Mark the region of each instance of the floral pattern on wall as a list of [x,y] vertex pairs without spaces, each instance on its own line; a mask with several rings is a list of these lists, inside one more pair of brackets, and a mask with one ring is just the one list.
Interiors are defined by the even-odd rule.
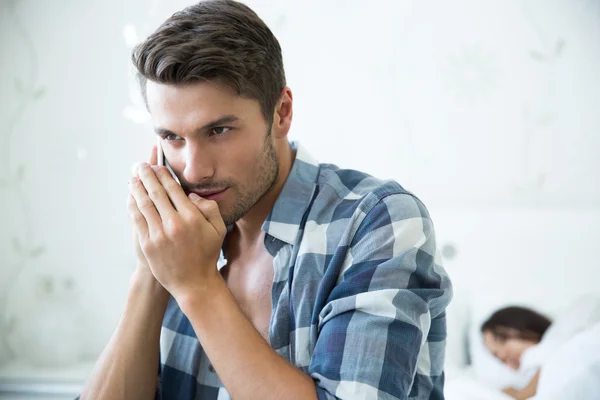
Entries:
[[42,240],[36,232],[37,221],[32,220],[32,200],[25,194],[28,166],[36,160],[17,159],[11,151],[11,144],[15,139],[19,124],[28,117],[28,110],[46,96],[47,88],[38,81],[39,61],[35,46],[21,18],[14,11],[18,1],[2,2],[1,14],[12,24],[12,30],[26,49],[28,68],[24,74],[13,78],[12,96],[16,106],[0,129],[0,139],[4,145],[0,147],[0,195],[4,198],[12,195],[19,207],[12,212],[19,229],[10,233],[12,257],[3,257],[1,267],[5,275],[0,284],[0,366],[16,360],[24,361],[35,367],[59,367],[79,362],[80,352],[74,355],[72,343],[77,342],[81,329],[75,329],[68,323],[82,320],[76,305],[79,299],[75,278],[71,276],[57,276],[56,272],[45,263],[44,256],[47,249]]

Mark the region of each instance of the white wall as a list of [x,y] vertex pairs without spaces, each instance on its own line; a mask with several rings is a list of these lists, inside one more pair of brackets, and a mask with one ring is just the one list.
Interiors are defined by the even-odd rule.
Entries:
[[[367,171],[384,178],[394,178],[421,197],[440,221],[453,213],[526,211],[541,208],[550,216],[575,210],[600,211],[600,2],[593,0],[400,1],[314,0],[249,1],[272,28],[282,43],[289,83],[295,95],[295,117],[291,137],[302,141],[320,160]],[[129,51],[123,34],[124,26],[133,26],[142,37],[170,13],[190,3],[183,1],[72,1],[0,0],[0,293],[8,296],[1,314],[5,329],[0,334],[16,352],[20,367],[8,362],[7,349],[0,347],[0,358],[12,375],[37,373],[27,367],[33,362],[47,365],[41,374],[58,373],[74,359],[93,359],[104,345],[119,316],[134,260],[125,208],[130,165],[145,158],[154,136],[148,128],[123,117],[124,108],[132,106],[128,73]],[[452,242],[452,228],[444,225],[445,240]],[[469,277],[457,271],[454,278],[459,284]],[[588,255],[583,262],[599,264],[596,256]],[[74,377],[86,368],[63,370]],[[9,332],[5,323],[14,315]]]

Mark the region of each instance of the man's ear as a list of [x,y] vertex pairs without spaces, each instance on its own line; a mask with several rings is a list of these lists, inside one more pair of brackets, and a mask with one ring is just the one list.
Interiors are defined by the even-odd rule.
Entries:
[[291,90],[289,87],[285,87],[282,92],[279,102],[277,104],[274,114],[272,127],[272,131],[275,137],[279,139],[286,137],[290,129],[293,115],[293,99]]

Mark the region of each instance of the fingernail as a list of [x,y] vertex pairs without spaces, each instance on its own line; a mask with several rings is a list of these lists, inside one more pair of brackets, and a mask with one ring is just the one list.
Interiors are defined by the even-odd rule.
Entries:
[[200,199],[200,196],[195,193],[190,193],[189,195],[189,199],[193,202],[194,202]]

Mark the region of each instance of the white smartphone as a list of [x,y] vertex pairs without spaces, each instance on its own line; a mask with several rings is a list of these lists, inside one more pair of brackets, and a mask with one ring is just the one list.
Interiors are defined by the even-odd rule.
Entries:
[[157,138],[157,165],[162,166],[166,166],[167,168],[170,172],[175,181],[180,185],[181,185],[181,183],[168,162],[168,160],[164,157],[164,153],[162,147],[162,140],[158,135]]

